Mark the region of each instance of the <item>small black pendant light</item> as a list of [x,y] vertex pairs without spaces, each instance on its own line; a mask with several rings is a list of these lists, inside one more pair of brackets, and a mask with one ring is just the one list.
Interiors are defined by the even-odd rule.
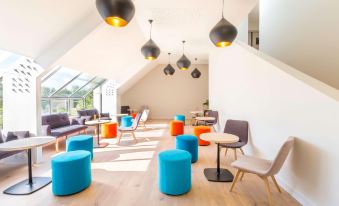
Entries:
[[222,19],[214,26],[209,35],[210,39],[216,47],[223,47],[230,46],[236,37],[238,32],[237,33],[237,28],[224,18],[223,9],[224,11],[224,0],[223,0],[222,15]]
[[105,21],[108,24],[115,27],[123,27],[127,25],[132,19],[135,13],[135,7],[132,1],[130,0],[96,0],[96,5],[97,9],[102,17]]
[[146,42],[141,49],[141,53],[144,55],[145,59],[149,60],[153,60],[157,59],[157,58],[160,54],[160,50],[158,46],[156,44],[152,39],[152,35],[151,37],[152,31],[152,24],[153,20],[149,20],[150,26],[151,24],[150,31],[150,37],[149,41]]
[[[191,72],[191,76],[194,78],[199,78],[201,76],[201,72],[196,68]],[[196,64],[197,66],[197,58],[195,58]]]
[[188,70],[191,64],[191,61],[185,56],[185,52],[184,48],[185,49],[184,45],[186,41],[184,41],[186,40],[182,41],[183,45],[183,54],[181,58],[177,61],[177,65],[180,70]]
[[175,69],[173,67],[170,63],[170,57],[171,53],[168,53],[169,57],[169,64],[165,67],[163,71],[164,71],[165,75],[168,76],[170,75],[171,76],[175,73]]

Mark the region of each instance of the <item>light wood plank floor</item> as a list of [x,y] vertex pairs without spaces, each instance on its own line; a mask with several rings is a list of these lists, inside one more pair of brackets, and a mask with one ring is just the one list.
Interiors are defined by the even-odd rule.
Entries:
[[[212,144],[206,147],[199,147],[199,158],[198,162],[192,165],[192,188],[190,192],[181,196],[168,196],[159,192],[157,182],[157,156],[160,151],[175,147],[175,138],[169,136],[167,122],[161,122],[157,121],[149,124],[147,129],[140,129],[136,134],[139,143],[134,143],[130,137],[123,137],[120,147],[115,144],[116,139],[104,140],[111,144],[105,149],[95,149],[95,156],[92,165],[92,173],[93,181],[90,187],[82,192],[75,195],[63,197],[57,197],[52,194],[50,185],[33,194],[26,196],[15,196],[0,194],[0,206],[18,206],[22,205],[39,206],[65,205],[70,206],[92,206],[117,205],[121,206],[148,205],[155,206],[168,205],[172,206],[205,205],[242,206],[263,205],[268,205],[265,187],[263,181],[254,175],[245,175],[244,179],[236,185],[234,192],[230,193],[229,190],[231,183],[217,183],[207,181],[203,173],[204,168],[209,167],[216,167],[216,145]],[[0,165],[0,192],[17,182],[27,178],[27,168],[25,162],[18,164],[10,164],[1,162]],[[33,174],[36,176],[47,176],[51,174],[50,167],[50,160],[52,156],[56,154],[52,145],[44,149],[44,160],[41,164],[33,166]],[[271,181],[272,187],[274,205],[301,205],[285,191],[280,195]],[[229,166],[233,159],[233,152],[226,157],[222,156],[222,167],[229,169],[234,173],[236,171]],[[186,126],[185,133],[192,133],[192,127]],[[64,144],[61,144],[61,151],[64,150]]]

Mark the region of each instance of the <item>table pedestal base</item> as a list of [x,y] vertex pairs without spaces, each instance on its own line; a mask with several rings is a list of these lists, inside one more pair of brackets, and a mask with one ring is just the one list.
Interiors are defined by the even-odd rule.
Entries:
[[204,172],[205,176],[206,177],[208,181],[217,182],[232,182],[234,177],[233,175],[229,170],[225,169],[220,169],[220,173],[218,175],[217,168],[207,168],[203,170],[205,171]]
[[52,179],[49,177],[33,177],[33,183],[31,184],[29,184],[29,180],[27,179],[16,184],[10,187],[3,192],[4,194],[17,195],[27,195],[33,193],[38,190],[44,187],[50,183],[51,183]]
[[92,147],[97,148],[104,148],[108,146],[110,144],[108,143],[101,143],[97,144],[97,143]]

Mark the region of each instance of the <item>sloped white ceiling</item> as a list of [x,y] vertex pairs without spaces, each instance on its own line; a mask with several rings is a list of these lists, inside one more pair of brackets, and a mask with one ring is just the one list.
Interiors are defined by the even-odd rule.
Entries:
[[94,0],[1,0],[0,7],[0,48],[6,50],[24,55],[29,57],[36,58],[43,54],[52,44],[65,35],[79,23],[85,17],[94,11],[95,7]]
[[[128,80],[135,81],[134,75],[140,74],[141,70],[148,69],[153,65],[167,63],[167,53],[172,51],[172,65],[182,54],[182,39],[187,40],[186,53],[193,63],[196,56],[199,64],[207,63],[209,50],[213,46],[209,39],[209,31],[221,19],[222,0],[166,0],[138,0],[134,1],[136,8],[136,15],[126,28],[116,28],[106,25],[96,11],[95,0],[60,0],[56,1],[36,0],[25,1],[21,0],[2,0],[0,10],[0,48],[8,50],[34,58],[46,67],[60,65],[110,79],[114,79],[121,83],[126,84]],[[235,25],[239,25],[259,0],[225,0],[225,17]],[[151,64],[143,58],[139,50],[149,37],[149,26],[147,19],[154,18],[153,38],[160,47],[162,51],[160,58]],[[84,30],[79,34],[74,35],[74,30]],[[72,35],[71,41],[67,39],[61,42],[60,41]],[[92,26],[83,26],[90,23]]]

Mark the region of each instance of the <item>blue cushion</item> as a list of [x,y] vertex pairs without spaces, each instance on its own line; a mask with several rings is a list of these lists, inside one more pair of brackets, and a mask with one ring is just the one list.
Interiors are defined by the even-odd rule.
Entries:
[[131,127],[133,123],[133,119],[132,116],[123,116],[121,119],[121,127]]
[[87,188],[91,183],[91,153],[87,151],[81,150],[73,151],[64,153],[57,156],[52,159],[52,191],[54,195],[62,196],[74,194],[79,192]]
[[176,149],[179,149],[184,150],[190,153],[192,157],[192,163],[196,162],[198,159],[198,139],[196,136],[192,135],[180,135],[176,137]]
[[71,151],[82,150],[89,151],[91,154],[91,158],[92,160],[94,156],[93,151],[93,137],[90,135],[80,135],[72,137],[66,140],[66,150],[67,152]]
[[173,149],[175,150],[169,150],[161,152],[158,156],[159,160],[159,172],[158,176],[159,190],[163,193],[170,195],[181,195],[186,193],[190,190],[191,186],[191,155],[188,151]]
[[180,115],[175,115],[174,119],[179,121],[183,121],[185,125],[185,116],[183,115],[178,114]]

